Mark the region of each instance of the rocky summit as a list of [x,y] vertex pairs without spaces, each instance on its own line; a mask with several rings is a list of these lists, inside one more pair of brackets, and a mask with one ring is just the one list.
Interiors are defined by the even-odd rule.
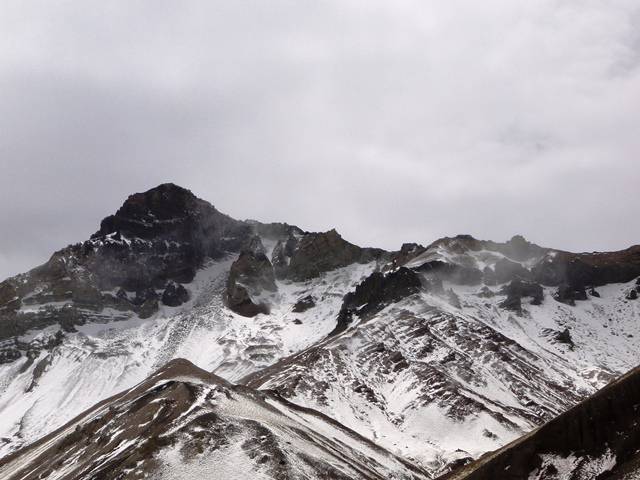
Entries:
[[484,478],[577,480],[591,478],[634,479],[639,442],[633,417],[640,402],[636,386],[640,330],[640,245],[616,252],[574,253],[536,245],[517,235],[505,242],[480,240],[466,234],[428,242],[407,242],[394,251],[354,245],[334,230],[313,233],[289,224],[232,219],[179,185],[167,184],[133,195],[86,240],[55,252],[45,264],[0,283],[0,478],[193,478],[216,471],[227,479],[344,478]]

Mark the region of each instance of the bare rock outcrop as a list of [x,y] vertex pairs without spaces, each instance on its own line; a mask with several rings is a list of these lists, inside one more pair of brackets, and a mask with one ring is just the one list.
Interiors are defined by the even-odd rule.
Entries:
[[525,296],[531,298],[530,303],[534,305],[540,305],[544,299],[544,294],[542,286],[534,282],[523,281],[519,279],[514,279],[509,284],[502,288],[501,293],[506,294],[506,298],[500,305],[503,309],[514,311],[518,313],[522,312],[522,300]]
[[338,315],[337,325],[330,335],[337,334],[345,330],[352,321],[354,315],[364,318],[379,311],[387,305],[398,301],[419,291],[422,285],[419,274],[403,266],[396,270],[386,274],[376,271],[356,286],[355,290],[345,295],[341,309]]
[[242,251],[236,261],[232,264],[227,282],[226,295],[226,303],[232,310],[241,315],[251,317],[260,313],[269,314],[269,305],[263,297],[265,293],[277,291],[273,266],[265,254],[265,250],[259,237],[253,236],[246,247]]
[[356,263],[364,263],[382,257],[386,252],[380,249],[361,248],[343,239],[335,229],[327,232],[306,234],[300,239],[290,257],[287,273],[287,277],[296,281],[302,281],[316,277],[322,273]]

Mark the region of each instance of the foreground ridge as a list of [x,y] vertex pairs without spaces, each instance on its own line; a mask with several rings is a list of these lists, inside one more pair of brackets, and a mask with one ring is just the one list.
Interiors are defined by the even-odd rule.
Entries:
[[476,461],[452,474],[443,476],[440,480],[487,480],[491,479],[514,480],[542,480],[637,479],[640,474],[640,425],[638,415],[640,411],[640,368],[635,368],[587,399],[525,436],[495,452],[487,454]]
[[132,479],[150,476],[154,478],[197,478],[201,473],[214,472],[221,478],[236,479],[252,478],[396,479],[416,480],[430,478],[416,466],[386,451],[321,414],[292,404],[272,394],[234,385],[197,367],[182,358],[172,361],[139,385],[93,407],[50,435],[0,461],[0,478],[10,480],[52,477],[71,479]]

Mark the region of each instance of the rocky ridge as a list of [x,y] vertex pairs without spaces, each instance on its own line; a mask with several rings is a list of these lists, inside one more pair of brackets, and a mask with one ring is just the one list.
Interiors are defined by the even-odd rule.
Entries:
[[[456,466],[521,435],[561,413],[636,364],[638,305],[626,297],[637,288],[627,264],[620,267],[616,279],[623,283],[606,284],[592,278],[594,285],[601,285],[602,296],[588,294],[586,299],[567,303],[557,296],[573,278],[557,276],[557,282],[550,284],[534,272],[557,257],[556,251],[531,245],[519,237],[503,244],[478,241],[467,236],[439,240],[430,246],[403,248],[383,270],[388,278],[406,271],[406,277],[419,279],[412,288],[382,295],[385,274],[376,272],[355,287],[345,298],[338,319],[338,335],[243,379],[254,388],[274,389],[287,398],[324,412],[391,449],[396,448],[436,473]],[[602,253],[603,258],[621,258],[618,253]],[[632,248],[628,261],[634,265],[635,259]],[[613,274],[612,262],[607,276]],[[505,268],[513,262],[519,266]]]
[[449,475],[444,476],[441,480],[490,480],[498,478],[506,480],[550,480],[635,479],[640,472],[640,424],[638,418],[640,407],[640,369],[636,368],[610,384],[592,396],[520,439],[495,452],[489,454]]
[[436,474],[469,461],[520,436],[576,404],[636,364],[640,341],[639,304],[633,297],[640,287],[639,247],[611,253],[575,254],[539,247],[518,236],[505,243],[478,240],[468,235],[440,239],[430,245],[404,244],[398,252],[354,246],[334,231],[312,234],[292,225],[233,220],[182,188],[169,184],[130,197],[116,214],[104,220],[99,231],[87,241],[56,253],[46,265],[0,283],[0,454],[11,452],[60,426],[98,401],[139,383],[172,358],[184,357],[221,377],[256,389],[271,390],[292,402],[325,413],[365,437]]
[[69,423],[30,446],[0,460],[0,477],[8,480],[46,478],[86,479],[195,478],[202,472],[212,472],[229,479],[260,478],[295,479],[299,478],[420,480],[429,478],[420,468],[388,452],[324,416],[286,401],[268,392],[260,392],[232,384],[181,359],[172,361],[137,386],[104,401],[75,418]]

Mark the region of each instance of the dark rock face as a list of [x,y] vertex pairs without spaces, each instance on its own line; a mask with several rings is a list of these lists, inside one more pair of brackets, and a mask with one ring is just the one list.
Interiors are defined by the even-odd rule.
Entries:
[[403,243],[399,252],[402,255],[413,256],[422,252],[425,250],[425,247],[419,244],[415,243]]
[[413,258],[422,253],[426,250],[424,246],[416,243],[404,243],[399,251],[392,254],[391,263],[392,268],[403,265]]
[[272,255],[271,262],[274,269],[274,274],[276,278],[281,279],[285,277],[286,275],[289,259],[284,253],[284,244],[280,241],[275,245]]
[[518,313],[522,311],[522,304],[521,297],[517,296],[508,296],[504,301],[500,303],[500,307],[506,310],[514,311]]
[[285,240],[287,241],[279,240],[273,251],[271,261],[273,265],[276,278],[281,279],[286,278],[290,261],[298,244],[298,238],[292,234]]
[[33,283],[48,284],[50,291],[43,294],[56,298],[56,287],[65,281],[64,290],[71,291],[79,298],[94,304],[98,299],[100,290],[109,290],[120,287],[130,291],[137,291],[147,288],[164,288],[168,281],[189,282],[206,257],[218,257],[228,250],[238,251],[241,244],[250,235],[250,227],[219,212],[208,203],[197,198],[187,190],[172,184],[164,184],[146,192],[130,196],[118,211],[101,222],[101,228],[86,242],[70,246],[54,254],[47,263],[31,271],[26,282],[12,282],[19,285],[18,297],[31,289]]
[[217,258],[227,251],[238,251],[251,232],[251,227],[219,212],[209,203],[199,199],[187,190],[172,184],[164,184],[146,192],[131,195],[118,211],[101,222],[100,230],[93,235],[88,243],[83,244],[84,248],[100,254],[88,255],[88,269],[98,274],[100,287],[106,290],[120,285],[129,291],[152,284],[162,288],[168,279],[183,283],[191,281],[196,270],[206,257]]
[[640,275],[640,244],[624,250],[615,252],[589,253],[576,254],[567,252],[556,252],[555,257],[544,259],[532,269],[535,280],[545,285],[556,285],[565,284],[575,287],[599,286],[611,283],[626,283]]
[[135,297],[131,301],[132,304],[138,306],[144,303],[149,300],[158,300],[158,295],[154,289],[150,288],[145,288],[147,289],[140,290],[135,293]]
[[301,313],[313,308],[316,304],[314,299],[312,295],[308,295],[300,299],[299,299],[293,307],[292,311],[296,313]]
[[421,281],[418,275],[413,271],[404,267],[400,268],[385,275],[380,272],[374,272],[357,286],[355,290],[345,295],[341,309],[338,315],[338,322],[336,327],[330,335],[335,335],[345,330],[355,315],[365,318],[379,311],[387,305],[398,301],[419,291],[421,287]]
[[[146,192],[131,195],[117,212],[103,220],[99,230],[87,241],[67,247],[53,254],[49,261],[27,273],[10,278],[0,284],[0,340],[19,335],[30,329],[38,329],[59,323],[63,329],[73,330],[75,326],[91,321],[93,311],[97,314],[106,306],[122,312],[136,313],[145,319],[157,311],[159,298],[155,291],[166,291],[165,299],[171,304],[185,299],[184,289],[171,283],[188,283],[207,258],[217,258],[229,251],[237,253],[250,236],[253,226],[235,220],[219,212],[209,203],[199,199],[187,190],[172,184],[164,184]],[[41,309],[38,313],[17,311],[24,304],[45,304],[52,302],[66,302],[64,309]]]
[[155,241],[162,240],[189,243],[195,255],[214,257],[227,250],[238,250],[245,235],[249,228],[246,224],[237,221],[217,211],[211,204],[194,196],[190,191],[173,184],[163,184],[146,192],[131,195],[115,215],[108,216],[101,223],[100,229],[91,238],[100,238],[110,234],[117,233],[131,238],[135,237]]
[[168,306],[176,307],[188,301],[189,299],[189,295],[187,291],[183,285],[173,282],[169,282],[163,293],[162,298],[162,303]]
[[269,314],[270,311],[268,306],[263,303],[255,303],[252,299],[247,289],[241,286],[236,285],[231,288],[227,287],[227,294],[226,301],[230,309],[243,316],[249,317],[253,317],[259,314]]
[[139,316],[143,319],[148,318],[155,314],[157,312],[159,307],[157,298],[150,298],[142,303],[138,311]]
[[527,241],[522,235],[515,235],[507,242],[503,244],[497,244],[497,250],[509,257],[518,261],[523,261],[543,255],[546,249]]
[[258,236],[249,240],[248,246],[241,253],[237,260],[232,264],[227,283],[226,303],[232,310],[241,315],[251,317],[261,313],[269,313],[269,307],[263,302],[254,302],[253,298],[260,296],[264,291],[275,292],[277,288],[275,281],[274,269],[265,254],[265,250]]
[[556,478],[550,475],[555,468],[552,464],[549,471],[539,472],[543,466],[542,455],[549,454],[565,458],[572,453],[580,458],[599,458],[611,452],[617,461],[606,477],[590,470],[587,462],[578,461],[566,478],[623,478],[615,475],[620,471],[624,471],[627,463],[637,463],[640,444],[640,429],[637,422],[638,410],[640,406],[640,369],[636,368],[586,400],[542,426],[531,434],[492,454],[488,454],[479,460],[455,472],[440,478],[462,480],[527,480],[532,473],[536,472],[535,478]]
[[545,297],[541,285],[534,282],[529,282],[516,279],[502,289],[502,293],[507,295],[507,297],[500,305],[502,308],[513,311],[520,312],[522,311],[522,297],[531,297],[531,304],[536,305],[540,305]]
[[287,277],[296,281],[303,281],[316,277],[322,273],[356,263],[364,263],[381,257],[386,253],[382,250],[361,248],[346,241],[334,230],[323,233],[310,233],[301,238],[291,255],[287,273]]
[[571,287],[568,285],[564,284],[559,286],[556,292],[553,297],[559,302],[564,303],[568,305],[575,306],[575,300],[587,300],[587,295],[585,289],[582,287]]
[[554,337],[557,342],[565,344],[569,346],[571,350],[573,350],[575,346],[575,345],[571,336],[569,328],[565,328],[564,330],[557,332],[556,333]]
[[483,249],[486,242],[479,240],[468,234],[460,234],[453,237],[446,237],[439,239],[432,243],[429,247],[440,245],[446,246],[448,250],[454,253],[463,254],[469,251],[477,251]]
[[18,291],[14,285],[8,281],[0,283],[0,311],[4,310],[10,312],[14,311],[20,308],[21,304],[20,297]]
[[508,285],[506,290],[508,294],[514,294],[519,295],[522,297],[532,297],[532,304],[537,305],[541,304],[543,300],[543,291],[542,286],[534,282],[527,282],[523,281],[515,280]]
[[158,301],[159,297],[155,290],[150,288],[149,288],[136,292],[135,297],[131,301],[132,305],[137,306],[136,311],[141,318],[148,318],[155,314],[158,311],[159,305]]
[[495,271],[495,278],[498,284],[505,283],[513,279],[530,280],[532,275],[531,272],[518,263],[505,259],[500,259],[496,264],[494,269]]

